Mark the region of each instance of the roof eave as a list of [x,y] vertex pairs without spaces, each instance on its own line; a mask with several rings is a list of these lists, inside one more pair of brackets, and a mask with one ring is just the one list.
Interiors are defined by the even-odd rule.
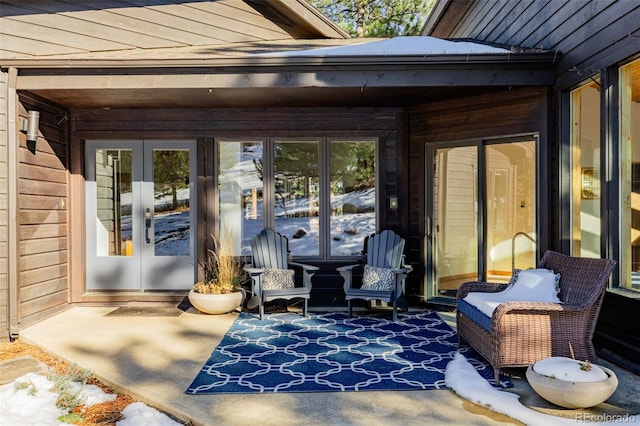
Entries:
[[190,58],[154,59],[145,58],[139,59],[113,59],[109,58],[81,59],[50,58],[24,59],[0,59],[0,68],[37,69],[83,69],[166,68],[241,67],[314,66],[347,65],[396,65],[419,64],[459,64],[466,63],[470,64],[523,63],[544,63],[553,64],[557,59],[557,54],[553,52],[535,52],[537,53],[477,54],[449,54],[386,56],[377,55],[365,56],[260,56],[237,58]]

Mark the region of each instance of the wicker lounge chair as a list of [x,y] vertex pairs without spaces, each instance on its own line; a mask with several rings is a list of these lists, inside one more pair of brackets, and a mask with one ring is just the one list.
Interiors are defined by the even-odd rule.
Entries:
[[[608,281],[616,262],[611,260],[603,259],[572,257],[548,250],[541,259],[538,267],[549,269],[561,274],[559,298],[564,303],[534,302],[507,302],[499,305],[483,328],[477,316],[464,313],[460,311],[461,301],[469,292],[496,292],[504,290],[508,285],[476,282],[462,284],[457,293],[457,329],[460,346],[465,341],[493,366],[496,382],[499,383],[499,370],[504,367],[524,367],[550,356],[561,356],[570,357],[574,354],[576,359],[598,362],[592,340],[596,323]],[[476,316],[476,321],[469,317]]]

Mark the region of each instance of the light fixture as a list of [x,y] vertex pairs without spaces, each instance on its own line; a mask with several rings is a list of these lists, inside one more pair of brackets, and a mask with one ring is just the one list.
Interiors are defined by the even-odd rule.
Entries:
[[21,131],[27,135],[27,141],[34,142],[37,140],[38,135],[39,123],[39,119],[40,115],[39,111],[34,111],[30,110],[32,111],[28,111],[28,116],[22,123],[22,127]]

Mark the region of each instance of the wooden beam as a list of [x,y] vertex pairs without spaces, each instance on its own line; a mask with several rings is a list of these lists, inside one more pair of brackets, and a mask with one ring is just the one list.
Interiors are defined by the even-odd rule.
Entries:
[[28,75],[18,77],[17,89],[30,91],[47,90],[97,90],[140,89],[188,89],[199,88],[206,89],[247,88],[293,88],[316,87],[332,88],[343,87],[424,87],[447,86],[493,86],[516,85],[552,85],[555,81],[552,69],[528,67],[526,70],[518,67],[456,67],[443,65],[429,69],[424,67],[413,69],[351,69],[343,71],[337,70],[294,70],[278,72],[252,72],[197,74],[143,75]]

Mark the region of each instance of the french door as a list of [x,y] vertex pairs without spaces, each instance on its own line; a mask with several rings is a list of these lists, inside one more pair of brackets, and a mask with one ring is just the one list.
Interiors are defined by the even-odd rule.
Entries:
[[464,143],[445,143],[427,145],[426,190],[426,280],[428,297],[454,297],[459,286],[466,281],[487,280],[494,282],[507,282],[514,268],[525,269],[536,266],[536,139],[532,138],[504,141],[479,141]]
[[153,140],[107,141],[87,141],[85,153],[86,187],[86,228],[87,232],[86,253],[86,281],[88,290],[122,290],[141,291],[190,289],[196,274],[196,250],[195,246],[196,210],[195,164],[196,154],[196,141],[159,141]]

